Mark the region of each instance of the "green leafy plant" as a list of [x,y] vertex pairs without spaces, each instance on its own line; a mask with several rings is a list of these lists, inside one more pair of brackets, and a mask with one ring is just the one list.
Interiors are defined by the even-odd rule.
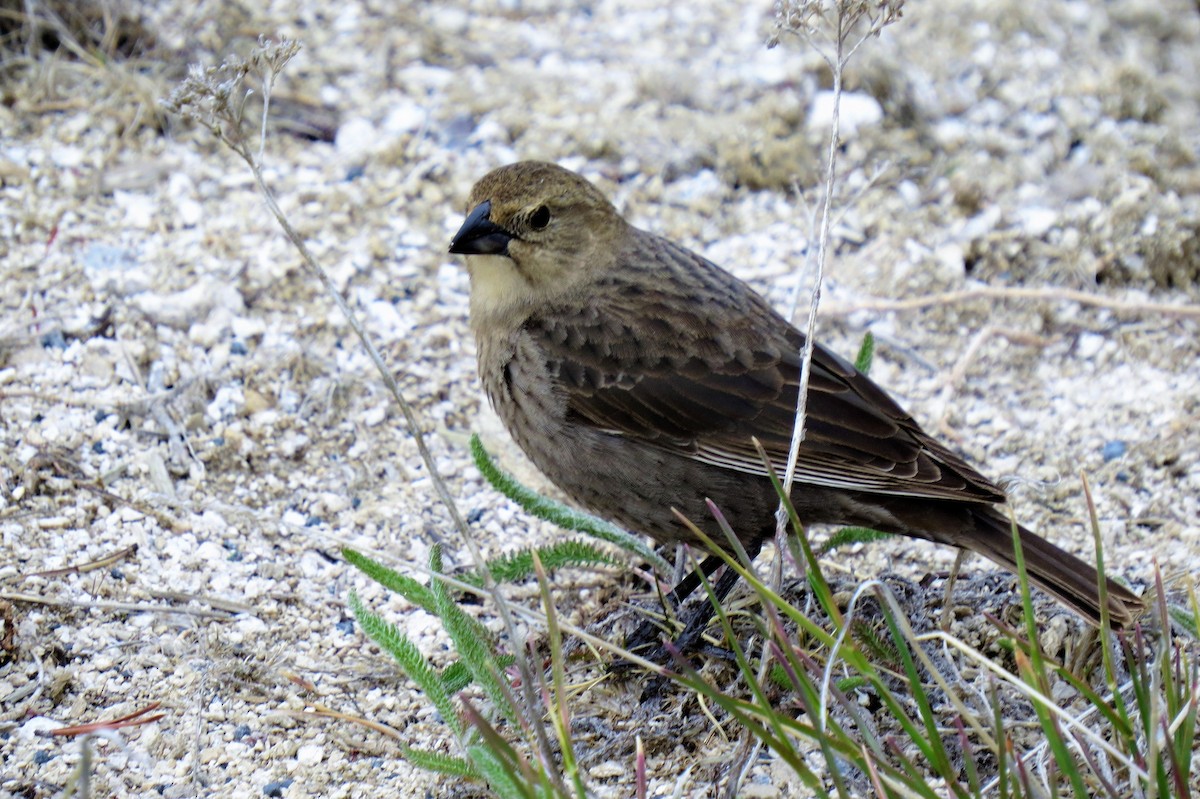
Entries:
[[[629,553],[641,558],[650,564],[661,573],[670,573],[671,566],[640,538],[596,516],[575,510],[557,501],[547,498],[528,488],[499,468],[486,450],[478,436],[473,434],[470,440],[470,447],[475,465],[493,487],[535,517],[549,521],[565,529],[581,532],[592,537],[615,545]],[[538,552],[544,564],[551,564],[552,560],[543,552]]]
[[481,780],[494,764],[487,761],[486,748],[480,751],[475,740],[469,735],[453,696],[473,681],[480,685],[500,716],[512,721],[517,715],[510,691],[504,686],[503,671],[513,660],[498,651],[492,637],[478,621],[467,615],[451,600],[444,584],[438,578],[442,571],[440,550],[436,546],[431,553],[429,568],[433,576],[428,585],[398,573],[352,550],[342,550],[346,559],[378,583],[397,592],[439,618],[455,645],[459,658],[439,671],[407,636],[380,616],[366,609],[356,592],[349,598],[353,613],[367,635],[393,658],[402,671],[415,683],[425,699],[436,709],[465,754],[461,756],[401,745],[404,756],[418,766],[444,774]]
[[[815,796],[975,797],[1098,796],[1190,798],[1198,793],[1194,783],[1200,664],[1196,649],[1198,604],[1193,590],[1188,610],[1168,605],[1162,584],[1156,585],[1155,631],[1139,629],[1115,637],[1105,626],[1101,633],[1102,673],[1098,685],[1045,655],[1028,598],[1028,580],[1021,575],[1027,623],[1023,631],[1004,629],[1015,670],[941,631],[915,632],[886,587],[868,582],[841,608],[805,538],[797,536],[816,610],[807,614],[757,577],[750,563],[726,556],[759,601],[752,636],[745,635],[745,614],[735,618],[716,602],[716,619],[742,679],[719,688],[681,657],[669,677],[723,712],[794,771]],[[440,668],[398,629],[351,596],[352,609],[366,633],[391,655],[441,717],[455,746],[450,752],[406,746],[404,753],[415,764],[452,777],[479,780],[501,797],[583,796],[587,793],[572,743],[563,633],[580,634],[557,619],[546,578],[546,566],[611,562],[603,550],[576,540],[486,563],[425,445],[413,411],[331,280],[321,271],[278,207],[262,176],[261,155],[243,135],[245,104],[240,82],[251,72],[263,72],[264,124],[273,79],[297,50],[295,43],[264,44],[246,60],[233,59],[221,68],[196,74],[171,98],[171,110],[197,120],[247,163],[269,206],[305,261],[346,313],[403,412],[435,488],[471,551],[478,571],[457,581],[443,574],[439,550],[432,551],[426,584],[348,550],[345,557],[374,579],[438,617],[451,640],[457,657]],[[613,527],[529,493],[495,468],[476,440],[472,450],[489,480],[536,515],[623,547],[666,573],[668,565],[643,543]],[[539,581],[550,659],[550,677],[523,651],[512,651],[518,639],[494,580],[518,579],[534,573]],[[469,614],[450,588],[480,585],[496,602],[508,639],[493,634]],[[792,1],[781,5],[787,29],[809,33],[823,5]],[[835,110],[818,251],[826,251],[838,137]],[[900,12],[897,4],[858,5],[874,35]],[[839,21],[835,52],[828,55],[838,89],[841,69],[861,40],[848,47]],[[986,675],[979,690],[966,690],[956,672],[969,668]],[[646,796],[645,758],[639,746],[635,770],[635,795]],[[1070,712],[1053,699],[1066,688],[1079,696]],[[1017,736],[1030,720],[1038,726],[1035,746]],[[857,366],[868,372],[873,346],[865,342]],[[810,342],[820,286],[819,270],[808,329]],[[785,491],[779,491],[796,532],[800,527]],[[523,669],[520,687],[508,679],[513,664]],[[714,507],[714,516],[727,537],[733,533]],[[869,597],[878,605],[872,618],[865,608]],[[728,769],[734,791],[739,763]]]
[[[1023,632],[1002,627],[1017,667],[1013,671],[945,632],[915,632],[887,588],[875,582],[860,587],[846,612],[836,608],[819,563],[806,549],[809,588],[828,618],[817,622],[774,591],[746,563],[725,555],[728,567],[738,569],[762,605],[755,635],[738,632],[726,611],[715,602],[716,617],[750,695],[739,697],[717,687],[681,658],[675,679],[730,715],[745,731],[790,766],[815,796],[985,797],[1193,797],[1197,791],[1187,782],[1195,769],[1197,704],[1200,699],[1200,664],[1195,613],[1170,613],[1160,582],[1155,610],[1162,631],[1154,635],[1141,627],[1114,636],[1105,618],[1101,634],[1103,661],[1099,687],[1043,654],[1023,562],[1018,558],[1026,622]],[[861,600],[871,592],[879,608],[875,625],[887,642],[860,635]],[[982,692],[963,685],[956,674],[969,667],[987,675]],[[1068,691],[1078,695],[1071,709],[1062,708],[1056,697]],[[1041,735],[1019,738],[1020,728],[1034,723]],[[1179,637],[1171,638],[1170,617],[1182,620]],[[813,769],[812,750],[819,750],[826,768]],[[762,640],[756,652],[746,651],[740,640]],[[863,703],[879,709],[864,713]]]
[[[501,797],[586,796],[570,746],[562,639],[550,599],[546,569],[538,550],[527,553],[541,586],[549,625],[553,688],[542,687],[541,694],[557,737],[560,762],[531,761],[523,751],[544,751],[537,739],[546,736],[540,721],[526,718],[506,673],[515,660],[514,654],[503,652],[498,641],[454,599],[443,573],[440,549],[432,549],[429,566],[431,578],[427,584],[390,569],[351,549],[342,550],[346,559],[379,584],[395,591],[438,618],[452,641],[457,658],[439,670],[402,631],[365,607],[356,592],[350,598],[353,613],[367,635],[389,654],[438,713],[457,746],[457,754],[400,744],[404,757],[417,766],[446,776],[482,782]],[[482,702],[457,696],[473,685],[482,697]],[[561,777],[560,770],[569,775],[569,784]]]
[[[669,679],[696,693],[737,722],[746,733],[790,766],[814,795],[848,797],[872,792],[880,796],[1031,797],[1155,796],[1182,799],[1197,795],[1187,781],[1193,769],[1200,675],[1196,613],[1169,607],[1160,588],[1156,615],[1164,632],[1174,619],[1180,637],[1137,631],[1115,635],[1105,626],[1101,636],[1117,646],[1102,646],[1103,666],[1099,686],[1043,654],[1023,562],[1018,561],[1026,624],[1021,632],[996,623],[1005,635],[998,648],[1011,653],[1015,670],[942,631],[916,632],[886,587],[873,581],[859,588],[847,610],[839,607],[815,553],[799,535],[810,593],[821,615],[807,615],[760,579],[743,559],[725,553],[726,564],[740,573],[760,604],[753,640],[761,641],[754,652],[742,648],[748,634],[714,601],[717,624],[742,677],[743,696],[717,686],[681,657]],[[964,686],[957,673],[970,668],[987,675],[980,690]],[[712,515],[736,551],[736,535],[714,505]],[[1069,712],[1053,698],[1066,690],[1078,695]],[[776,486],[796,531],[800,523],[777,481]],[[873,597],[878,609],[868,621],[862,607],[866,597]],[[1022,739],[1016,733],[1032,722],[1041,734]],[[810,755],[819,750],[826,768],[815,769]],[[705,539],[705,533],[693,524],[691,533]],[[879,708],[866,713],[863,703]],[[477,446],[477,460],[487,455]]]

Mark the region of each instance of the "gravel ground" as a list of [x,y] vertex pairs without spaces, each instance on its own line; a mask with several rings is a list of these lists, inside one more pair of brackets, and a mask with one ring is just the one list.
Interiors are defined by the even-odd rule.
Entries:
[[[45,735],[52,728],[116,718],[158,702],[162,719],[94,742],[92,791],[99,796],[422,796],[468,791],[410,768],[389,739],[349,722],[304,715],[320,707],[392,725],[409,741],[449,747],[443,725],[350,619],[347,596],[354,589],[438,660],[448,645],[433,617],[377,589],[339,557],[347,544],[398,567],[419,569],[439,539],[456,565],[468,561],[400,418],[346,324],[280,233],[243,166],[206,133],[161,116],[156,105],[192,61],[212,65],[263,35],[296,38],[305,46],[275,87],[277,127],[268,139],[266,177],[292,222],[371,330],[417,412],[452,492],[493,554],[558,536],[496,496],[471,466],[465,439],[478,430],[506,464],[536,483],[481,402],[466,319],[467,275],[446,248],[474,179],[516,158],[552,159],[592,177],[636,223],[697,248],[787,308],[810,236],[827,119],[828,68],[796,37],[767,50],[774,15],[769,3],[542,2],[347,3],[107,4],[118,11],[76,39],[43,32],[28,46],[8,27],[0,95],[0,796],[57,797],[82,759],[80,739]],[[1093,485],[1111,570],[1146,586],[1156,561],[1169,577],[1200,572],[1200,127],[1200,14],[1195,3],[1128,0],[1039,4],[929,0],[859,51],[848,70],[840,197],[819,331],[832,348],[851,356],[868,328],[880,341],[873,376],[1010,491],[1021,518],[1072,550],[1088,551],[1080,471]],[[629,796],[635,731],[646,744],[652,795],[715,796],[739,739],[680,696],[648,718],[636,683],[608,680],[581,694],[575,710],[586,778],[599,796]],[[950,565],[954,553],[913,541],[873,544],[829,567],[847,581],[895,572],[900,583]],[[560,612],[580,625],[601,622],[642,587],[604,571],[560,574]],[[745,796],[804,795],[781,766],[764,757],[750,773]],[[1077,635],[1078,623],[1047,604],[1050,621]],[[514,601],[537,602],[529,585],[513,588]]]

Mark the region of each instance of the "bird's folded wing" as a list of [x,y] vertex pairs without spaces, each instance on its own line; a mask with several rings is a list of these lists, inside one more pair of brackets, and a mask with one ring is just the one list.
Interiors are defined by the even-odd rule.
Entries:
[[[659,308],[657,313],[634,318],[615,309],[581,314],[578,309],[548,312],[527,323],[523,333],[532,337],[576,422],[649,443],[715,466],[765,476],[766,470],[750,438],[759,439],[780,474],[786,461],[796,412],[803,336],[775,314],[733,327],[710,324],[704,310]],[[848,490],[993,503],[1005,500],[1002,492],[959,457],[929,437],[886,393],[844,360],[819,345],[814,350],[809,386],[806,431],[797,469],[798,481]],[[773,341],[760,341],[763,329],[780,331]],[[664,343],[675,342],[679,352]]]

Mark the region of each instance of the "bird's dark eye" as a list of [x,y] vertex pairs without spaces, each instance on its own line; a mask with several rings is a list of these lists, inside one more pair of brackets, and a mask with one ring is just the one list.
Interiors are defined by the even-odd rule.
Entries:
[[530,217],[529,223],[532,229],[537,230],[543,230],[549,223],[551,215],[548,206],[542,205],[537,208]]

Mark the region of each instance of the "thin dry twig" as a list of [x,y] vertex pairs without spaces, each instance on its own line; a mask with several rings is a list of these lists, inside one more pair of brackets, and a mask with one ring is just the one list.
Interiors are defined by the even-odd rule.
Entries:
[[105,730],[109,731],[152,723],[166,717],[163,713],[147,716],[146,714],[158,708],[161,703],[153,702],[148,705],[134,712],[112,720],[59,728],[51,730],[51,734],[57,736],[75,736],[86,735]]
[[87,491],[114,507],[125,506],[157,521],[164,530],[183,531],[190,529],[190,525],[166,513],[137,500],[128,499],[106,489],[97,478],[92,478],[86,475],[81,465],[71,455],[55,450],[39,450],[25,465],[23,476],[24,491],[29,495],[37,491],[42,479],[38,471],[44,468],[53,470],[55,476],[66,481],[73,487]]
[[317,703],[312,710],[301,711],[281,710],[280,714],[288,717],[300,719],[323,718],[329,718],[356,724],[383,735],[402,743],[406,738],[405,734],[393,727],[364,717],[331,709]]
[[1025,331],[991,325],[989,324],[977,331],[950,371],[941,381],[941,390],[937,399],[942,409],[935,423],[936,428],[956,439],[961,437],[947,425],[951,401],[982,348],[993,337],[1001,337],[1013,342],[1036,347],[1045,347],[1051,342],[1047,339]]
[[[875,4],[858,0],[834,0],[828,4],[822,0],[782,0],[777,7],[777,33],[788,32],[802,37],[824,58],[831,70],[833,81],[833,104],[818,235],[818,244],[814,265],[815,271],[802,360],[794,428],[783,483],[785,493],[790,493],[794,482],[800,447],[804,438],[808,391],[817,320],[832,223],[833,194],[837,179],[837,155],[840,144],[840,107],[843,69],[858,47],[870,37],[879,35],[883,28],[900,18],[904,0],[884,0]],[[777,514],[777,540],[781,542],[786,533],[787,515],[781,501]],[[857,40],[851,38],[863,23],[867,29]]]
[[56,577],[71,574],[80,574],[99,569],[104,569],[131,557],[136,554],[139,547],[135,544],[108,555],[79,565],[66,566],[62,568],[30,573],[23,577]]
[[[194,616],[224,620],[229,618],[230,612],[222,610],[210,610],[191,607],[108,601],[104,600],[80,600],[62,599],[17,592],[0,592],[0,600],[33,604],[55,607],[72,607],[76,608],[110,610],[120,612],[143,613],[176,613]],[[237,611],[253,613],[252,611]]]

